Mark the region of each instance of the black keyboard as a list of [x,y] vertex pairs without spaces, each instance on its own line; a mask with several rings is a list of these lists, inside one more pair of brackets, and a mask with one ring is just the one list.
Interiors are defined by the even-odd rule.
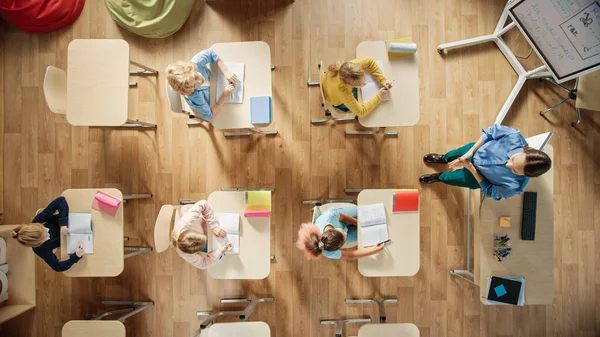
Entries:
[[524,192],[523,197],[522,227],[521,238],[523,240],[535,240],[536,217],[537,201],[537,192]]

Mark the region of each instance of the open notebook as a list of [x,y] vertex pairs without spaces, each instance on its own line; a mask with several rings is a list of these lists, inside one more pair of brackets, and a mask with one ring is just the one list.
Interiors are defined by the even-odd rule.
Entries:
[[239,235],[240,225],[240,213],[215,213],[220,226],[228,235],[224,238],[218,238],[213,233],[212,238],[212,250],[217,250],[221,248],[229,243],[233,243],[233,249],[225,254],[239,254],[240,250],[240,239]]
[[[361,88],[362,102],[364,103],[368,101],[375,96],[378,92],[380,88],[380,84],[370,73],[366,72],[365,74],[366,80],[366,85]],[[383,61],[378,59],[377,63],[383,74],[384,73],[383,68]],[[383,101],[387,101],[389,98],[389,96],[383,99]]]
[[[244,82],[244,75],[245,65],[244,63],[230,62],[225,62],[229,70],[233,72],[237,77],[237,81],[235,84],[235,88],[231,95],[224,103],[231,103],[240,104],[243,102]],[[222,72],[218,69],[217,80],[217,84],[216,101],[217,103],[223,94],[225,88],[229,83]]]
[[93,236],[91,217],[91,213],[75,213],[71,212],[69,215],[69,234],[66,238],[67,248],[67,253],[70,254],[75,253],[78,244],[82,244],[86,255],[94,253]]
[[358,218],[363,247],[372,246],[389,240],[385,209],[383,203],[382,203],[358,207]]

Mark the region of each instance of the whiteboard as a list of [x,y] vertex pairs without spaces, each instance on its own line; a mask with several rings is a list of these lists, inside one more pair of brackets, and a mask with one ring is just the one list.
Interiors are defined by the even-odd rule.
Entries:
[[600,2],[596,0],[516,0],[510,5],[509,12],[510,16],[528,40],[540,58],[548,68],[557,82],[563,82],[600,68]]

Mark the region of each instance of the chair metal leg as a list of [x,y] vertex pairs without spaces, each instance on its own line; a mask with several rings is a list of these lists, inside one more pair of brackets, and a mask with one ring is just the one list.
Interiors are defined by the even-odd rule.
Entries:
[[255,128],[250,128],[245,130],[247,130],[248,131],[230,132],[225,132],[223,133],[225,137],[240,136],[249,136],[254,134],[271,135],[277,135],[278,131],[274,130],[264,131],[259,130]]
[[139,199],[148,198],[152,198],[152,194],[148,193],[144,193],[146,194],[123,194],[124,201],[125,200]]
[[343,327],[345,324],[352,323],[370,323],[372,318],[368,318],[363,318],[348,319],[342,320],[321,320],[320,323],[322,325],[335,325],[336,327],[336,331],[335,336],[338,337],[342,337],[343,333]]
[[154,305],[154,301],[102,301],[101,305],[107,305],[126,306],[130,308],[127,308],[108,311],[98,315],[92,314],[85,315],[86,319],[93,320],[100,320],[108,316],[125,313],[125,315],[118,317],[117,320],[123,323],[128,318]]
[[134,119],[128,119],[126,123],[120,126],[123,127],[143,128],[157,128],[157,125],[155,124],[139,121],[138,119],[132,120]]
[[571,123],[571,127],[575,127],[580,124],[581,120],[581,110],[578,108],[576,108],[577,114],[577,121]]
[[178,200],[180,204],[181,205],[194,204],[196,201],[189,199],[178,199]]
[[388,298],[386,299],[379,300],[371,299],[347,299],[346,298],[345,303],[374,303],[378,305],[378,312],[380,319],[380,323],[386,323],[387,319],[385,312],[385,309],[384,304],[387,303],[398,303],[398,299],[396,298]]
[[134,75],[147,74],[158,75],[158,71],[131,60],[130,59],[130,64],[138,67],[144,70],[130,70],[129,73]]
[[148,247],[124,247],[124,251],[129,251],[132,253],[128,253],[124,255],[124,259],[152,252],[152,248]]
[[275,189],[273,188],[247,188],[241,187],[243,188],[222,188],[219,190],[224,191],[269,191],[273,193],[275,192]]
[[230,316],[237,316],[239,321],[246,321],[253,312],[259,303],[268,302],[273,302],[275,301],[274,297],[270,297],[259,298],[254,300],[238,298],[223,299],[222,298],[220,302],[224,304],[239,303],[249,304],[242,310],[229,310],[217,312],[216,313],[204,311],[199,311],[195,314],[199,317],[208,316],[200,325],[200,331],[201,331],[213,325],[218,317],[227,315]]
[[546,115],[545,114],[554,110],[560,106],[564,103],[570,100],[570,97],[567,97],[561,101],[553,106],[543,111],[541,111],[538,113],[542,116]]
[[356,131],[350,130],[345,132],[346,135],[375,135],[381,133],[382,133],[387,136],[395,136],[399,135],[397,131],[385,131],[386,127],[380,127],[378,130],[374,131]]
[[307,205],[315,204],[318,206],[331,203],[354,203],[354,199],[327,199],[325,200],[302,200],[302,204]]
[[346,194],[355,194],[359,193],[364,189],[360,188],[348,188],[344,189],[344,191]]

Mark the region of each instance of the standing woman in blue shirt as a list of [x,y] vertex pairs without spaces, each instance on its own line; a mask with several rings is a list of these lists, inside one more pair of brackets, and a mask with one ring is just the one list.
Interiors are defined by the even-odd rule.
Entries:
[[385,247],[382,243],[368,248],[350,249],[341,249],[346,242],[352,243],[357,241],[357,206],[353,205],[348,207],[340,208],[331,208],[319,215],[315,220],[315,224],[309,223],[302,224],[298,234],[297,247],[304,252],[309,259],[318,259],[322,255],[330,259],[357,259],[375,254],[379,252]]
[[61,196],[50,203],[45,209],[35,216],[31,224],[23,225],[16,228],[12,235],[18,242],[26,246],[33,248],[34,253],[41,257],[52,269],[58,272],[62,272],[70,269],[73,264],[78,262],[84,254],[84,250],[82,244],[78,245],[75,253],[71,254],[67,260],[59,261],[54,252],[55,249],[60,248],[60,235],[69,235],[68,224],[68,217],[69,209],[65,198]]
[[[221,111],[225,102],[234,90],[237,77],[234,73],[230,71],[226,65],[212,49],[208,49],[200,52],[196,55],[189,62],[178,61],[167,66],[167,81],[173,90],[183,95],[189,106],[204,120],[210,121],[217,117]],[[216,63],[219,68],[229,82],[218,102],[211,107],[210,104],[210,94],[209,90],[210,72],[209,63]]]
[[509,127],[496,124],[486,129],[481,129],[484,133],[478,141],[448,152],[444,155],[431,153],[424,156],[424,162],[429,163],[446,164],[455,171],[422,175],[419,181],[424,184],[432,184],[436,182],[441,182],[451,185],[476,189],[481,188],[483,194],[496,200],[507,199],[517,194],[521,194],[528,182],[530,177],[537,177],[548,171],[551,167],[551,160],[546,153],[529,147],[526,141],[519,131]]

